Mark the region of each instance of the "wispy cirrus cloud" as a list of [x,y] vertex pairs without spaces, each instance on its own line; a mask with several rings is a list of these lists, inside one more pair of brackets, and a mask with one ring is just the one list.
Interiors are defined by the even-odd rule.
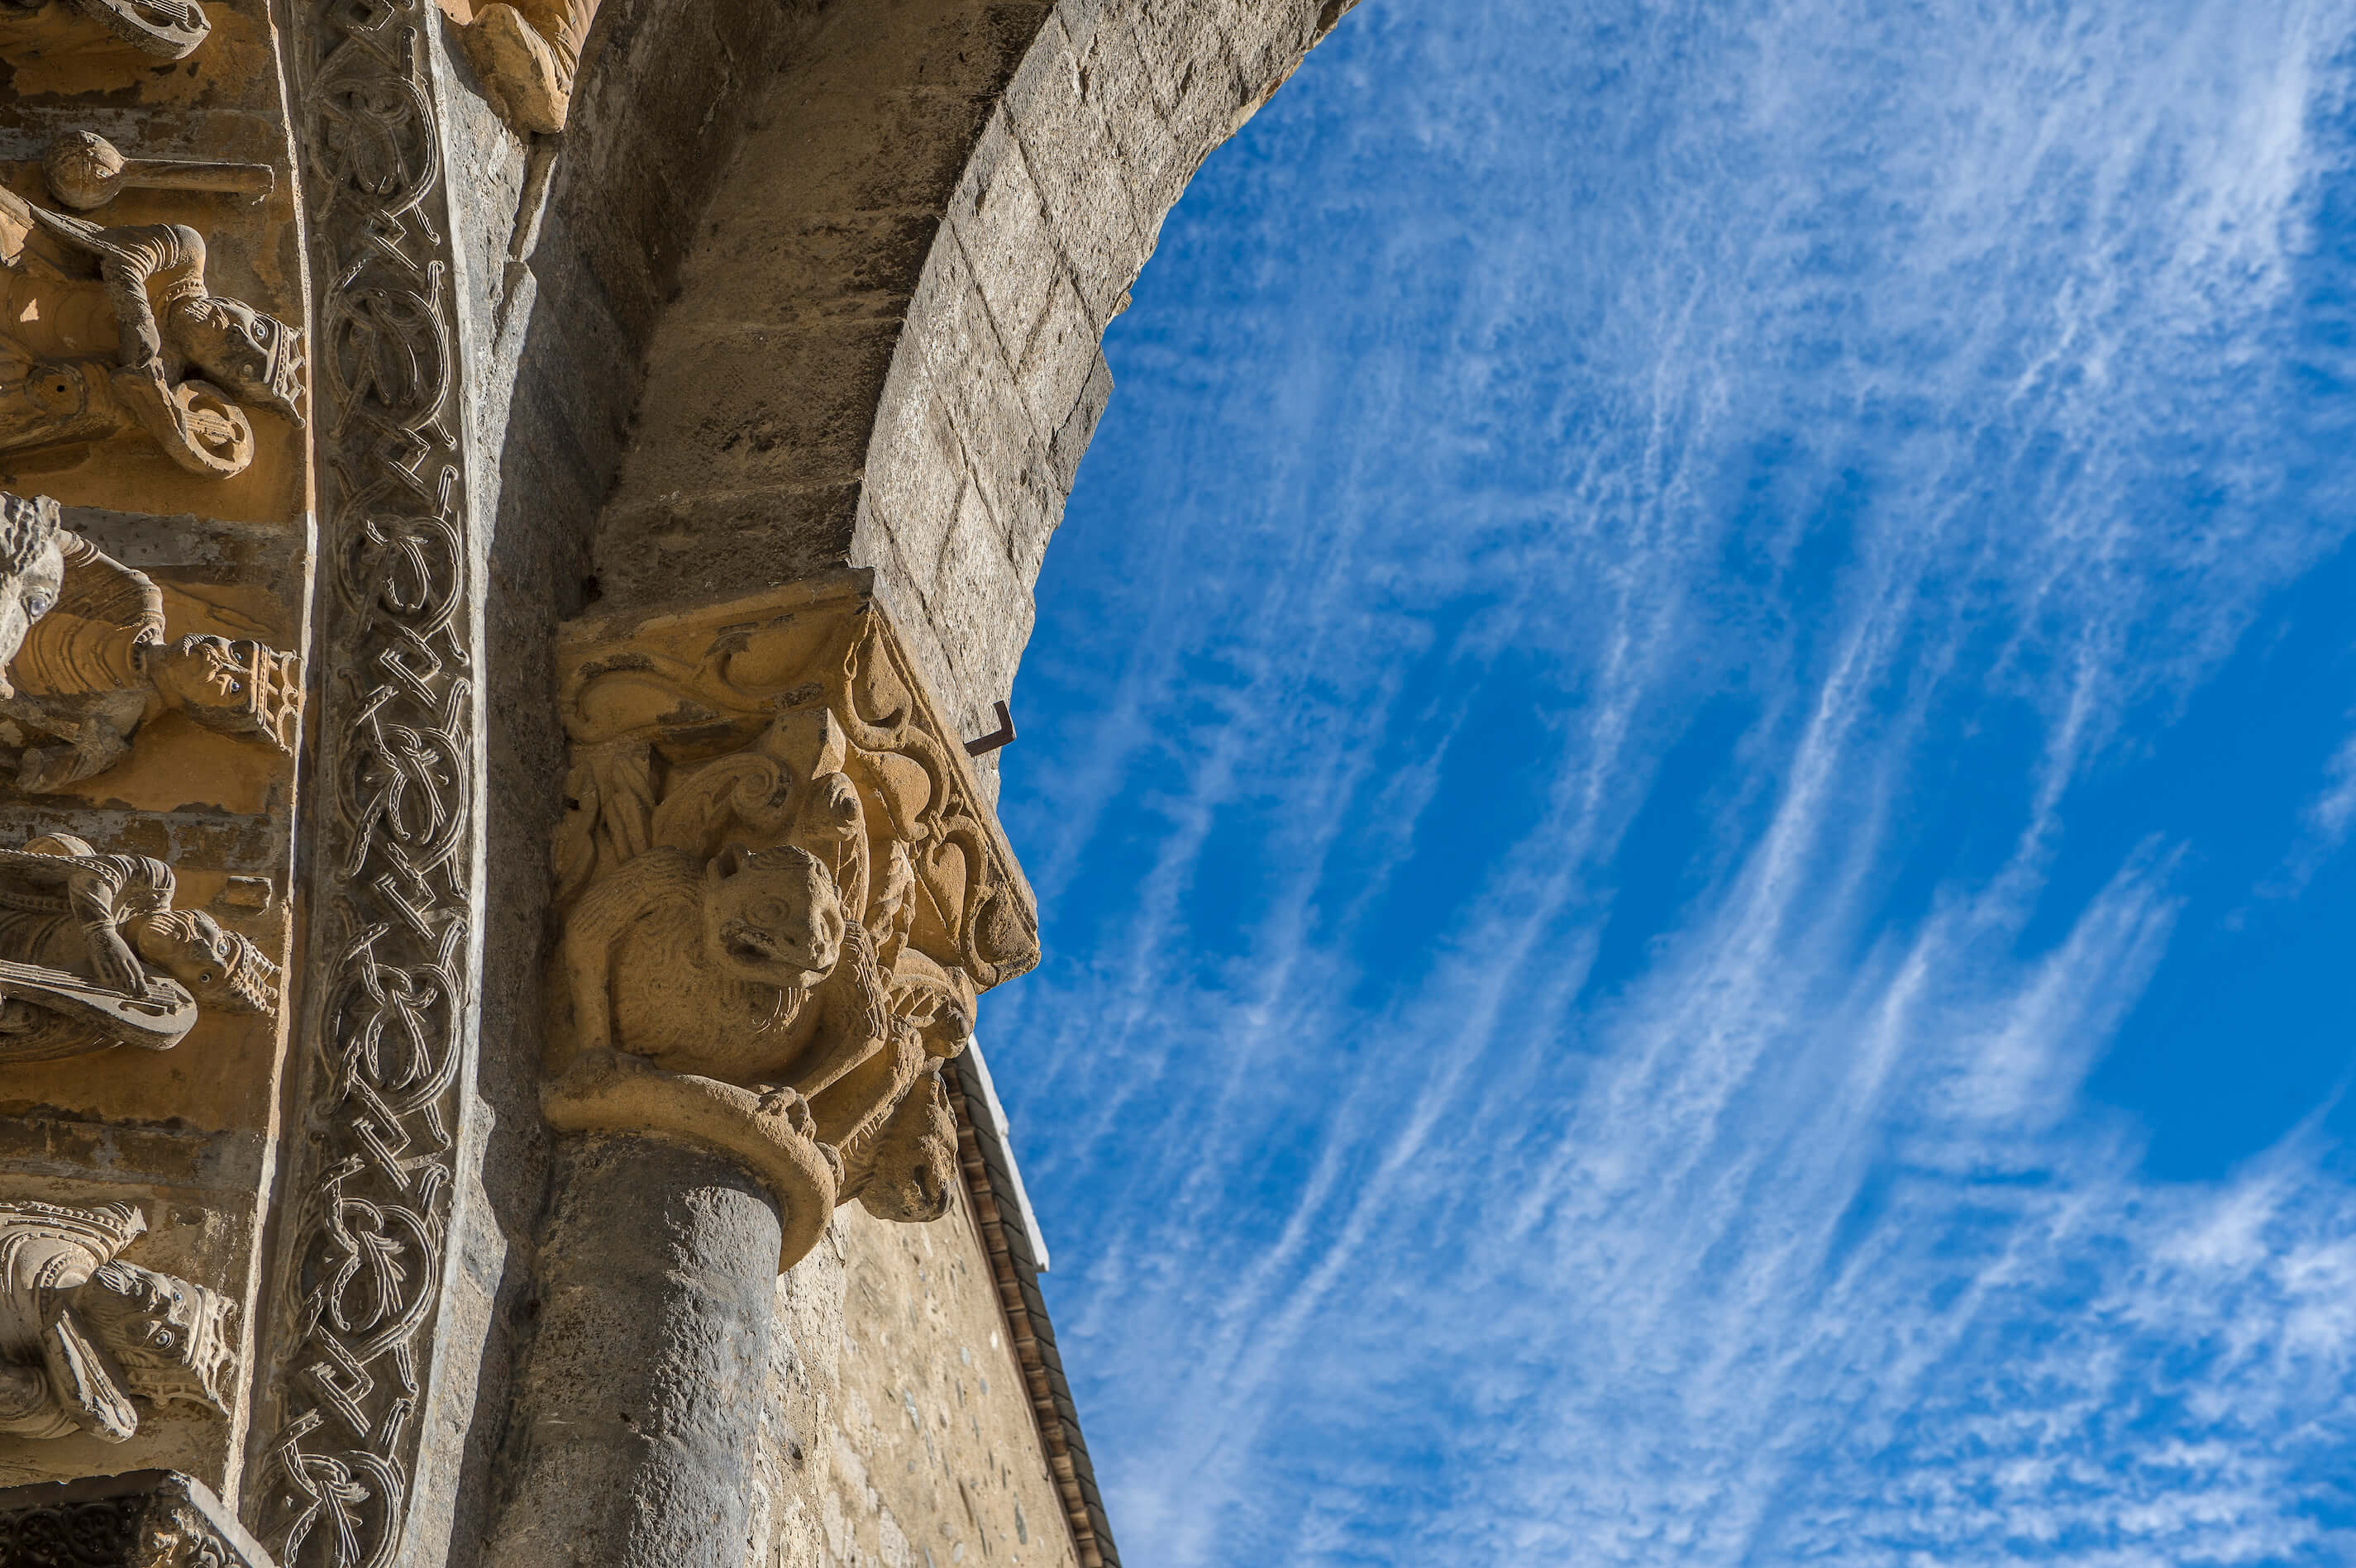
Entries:
[[[2346,538],[2351,474],[2315,328],[2350,163],[2351,4],[1903,9],[1825,1],[1749,6],[1363,6],[1188,196],[1109,350],[1123,384],[1048,569],[1005,805],[1049,915],[1050,966],[991,1003],[991,1036],[1059,1263],[1051,1299],[1130,1563],[2337,1563],[2356,1540],[2348,1451],[2356,1192],[2334,1140],[2313,1122],[2210,1180],[2162,1181],[2143,1167],[2143,1123],[2085,1090],[2201,906],[2184,868],[2218,853],[2208,817],[2169,811],[2172,744],[2228,660]],[[2268,831],[2337,847],[2329,770]],[[2145,767],[2149,808],[2090,804]],[[2189,1070],[2232,1072],[2234,1040]]]

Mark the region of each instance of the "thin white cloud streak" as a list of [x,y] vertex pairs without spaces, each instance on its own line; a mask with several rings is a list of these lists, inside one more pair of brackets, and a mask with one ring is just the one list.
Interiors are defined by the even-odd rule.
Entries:
[[[1352,18],[1336,91],[1272,133],[1329,171],[1395,165],[1390,186],[1341,178],[1355,231],[1383,249],[1356,281],[1427,277],[1466,224],[1479,272],[1455,300],[1440,363],[1369,305],[1334,304],[1363,334],[1225,378],[1151,344],[1119,360],[1127,416],[1143,378],[1185,370],[1243,406],[1206,427],[1165,429],[1168,532],[1033,661],[1062,683],[1116,658],[1121,672],[1071,774],[1011,781],[1049,805],[1019,824],[1051,910],[1140,788],[1165,827],[1089,965],[993,1003],[1019,1034],[1029,1158],[1061,1234],[1056,1306],[1129,1562],[1655,1563],[2331,1562],[2356,1545],[2306,1509],[2319,1456],[2349,1438],[2356,1198],[2310,1140],[2214,1189],[2160,1189],[2135,1177],[2133,1130],[2090,1115],[2076,1087],[2166,951],[2174,845],[2147,846],[2042,953],[2015,950],[2048,888],[2069,787],[2104,766],[2131,713],[2180,704],[2278,586],[2336,542],[2274,518],[2263,418],[2275,359],[2262,325],[2291,297],[2349,5],[2088,6],[2052,16],[1881,7],[1770,6],[1730,39],[1705,7],[1574,16],[1557,46],[1624,56],[1563,67],[1530,46],[1552,7],[1505,6],[1449,28],[1379,1]],[[1635,978],[1602,1002],[1581,993],[1611,903],[1611,861],[1697,697],[1731,677],[1758,701],[1743,755],[1767,807]],[[1483,715],[1433,716],[1405,672],[1430,656],[1476,704],[1496,658],[1537,650],[1581,701],[1531,739],[1554,781],[1472,902],[1433,927],[1367,928],[1421,830],[1481,805],[1445,793],[1446,753]],[[2008,857],[1987,876],[1944,884],[1912,929],[1880,923],[1910,784],[1960,687],[2031,713],[2039,738]],[[1771,431],[1897,430],[1837,594],[1811,597],[1786,536],[1738,539],[1713,457]],[[2163,528],[2153,476],[2190,421],[2232,504]],[[1243,432],[1283,460],[1262,494],[1184,497]],[[1273,355],[1299,328],[1249,300],[1201,341]],[[1516,442],[1566,453],[1551,489],[1532,495],[1479,475]],[[1415,991],[1371,1014],[1356,992],[1389,947],[1434,960]],[[1492,585],[1498,600],[1462,644],[1431,640],[1436,610]],[[1594,191],[1547,192],[1574,131],[1631,152],[1570,165]],[[1196,961],[1207,904],[1246,913],[1230,961]],[[1518,115],[1591,93],[1604,118],[1537,134]],[[1270,820],[1245,883],[1217,843],[1243,818]],[[1433,750],[1376,776],[1386,741],[1422,727]],[[1453,517],[1400,516],[1400,495],[1463,496]],[[1515,80],[1527,98],[1401,86]],[[1521,208],[1447,204],[1451,176]],[[1734,542],[1765,558],[1740,579],[1719,568]]]
[[2356,825],[2356,734],[2351,734],[2340,744],[2324,766],[2320,785],[2302,813],[2303,832],[2279,873],[2260,888],[2263,895],[2278,898],[2294,897],[2307,887],[2320,868],[2346,846]]

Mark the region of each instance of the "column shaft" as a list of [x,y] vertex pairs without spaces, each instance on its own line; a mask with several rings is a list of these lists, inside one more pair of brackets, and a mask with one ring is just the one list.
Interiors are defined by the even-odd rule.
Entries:
[[536,1275],[537,1323],[509,1438],[509,1493],[487,1563],[513,1568],[743,1568],[751,1528],[747,1495],[768,1361],[781,1229],[776,1206],[760,1183],[728,1156],[637,1135],[566,1135],[556,1151],[553,1199]]

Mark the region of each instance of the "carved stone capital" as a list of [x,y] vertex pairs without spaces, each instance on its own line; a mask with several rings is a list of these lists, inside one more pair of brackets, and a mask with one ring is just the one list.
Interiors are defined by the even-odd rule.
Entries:
[[785,1211],[785,1265],[813,1245],[835,1203],[856,1198],[882,1218],[925,1221],[943,1211],[955,1174],[955,1141],[937,1072],[971,1033],[976,994],[1036,964],[1036,919],[1027,885],[986,808],[959,744],[924,693],[862,571],[845,571],[723,605],[644,618],[575,622],[559,639],[560,709],[574,744],[554,868],[562,933],[555,969],[544,1109],[561,1129],[660,1132],[735,1153],[768,1184]]
[[202,1481],[179,1472],[147,1468],[119,1475],[0,1488],[0,1562],[11,1568],[273,1568],[272,1560]]

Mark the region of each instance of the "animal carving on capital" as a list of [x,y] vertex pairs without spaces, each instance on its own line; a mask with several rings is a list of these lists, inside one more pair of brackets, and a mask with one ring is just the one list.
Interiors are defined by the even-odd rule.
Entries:
[[785,1085],[807,1083],[811,1074],[797,1071],[825,1019],[831,1039],[855,1033],[868,1019],[852,1016],[876,989],[873,942],[862,927],[852,935],[833,878],[811,852],[788,844],[757,850],[734,844],[707,860],[668,844],[651,848],[586,891],[567,923],[562,955],[580,1050],[608,1050],[620,1039],[632,1052],[669,1070],[746,1084]]
[[780,1200],[787,1266],[817,1243],[835,1205],[855,1200],[878,1217],[920,1222],[946,1212],[958,1179],[957,1132],[941,1069],[972,1034],[978,990],[1028,967],[1037,950],[1003,850],[972,809],[973,781],[921,700],[855,573],[827,593],[803,590],[665,621],[637,635],[568,636],[562,701],[574,746],[556,854],[559,923],[543,1107],[560,1129],[656,1132],[722,1147],[743,1157]]
[[301,331],[248,304],[211,293],[207,281],[208,249],[202,234],[181,223],[107,227],[46,208],[0,189],[0,286],[5,289],[5,325],[0,326],[0,453],[44,452],[143,432],[184,470],[214,480],[241,474],[253,460],[256,438],[249,410],[265,411],[298,426],[306,358]]
[[954,1132],[922,1120],[933,1142],[877,1159],[904,1102],[931,1103],[939,1061],[960,1050],[972,1024],[972,987],[905,947],[906,923],[892,898],[870,899],[868,814],[843,764],[846,742],[831,714],[818,706],[779,715],[747,752],[669,768],[642,743],[592,748],[577,761],[568,792],[577,819],[587,816],[594,872],[564,885],[547,1106],[559,1126],[645,1125],[722,1145],[755,1162],[786,1209],[788,1253],[808,1250],[837,1203],[859,1198],[892,1219],[930,1219],[946,1210],[955,1156]]

